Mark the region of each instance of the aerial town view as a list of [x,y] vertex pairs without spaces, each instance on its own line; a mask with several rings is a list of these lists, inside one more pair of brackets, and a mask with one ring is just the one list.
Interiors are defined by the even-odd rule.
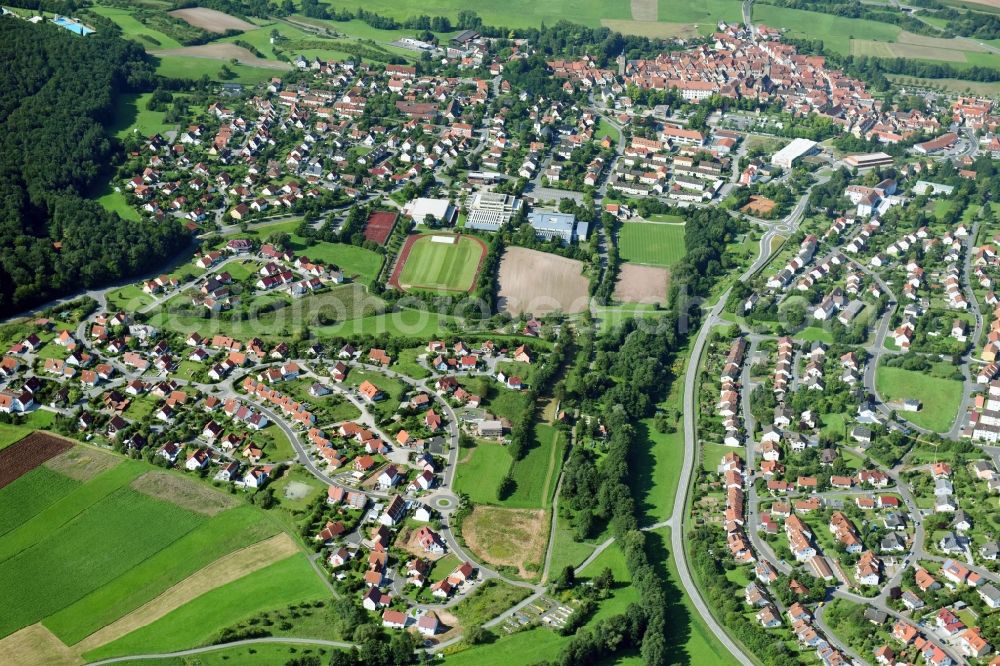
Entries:
[[0,666],[408,666],[668,666],[1000,666],[1000,0],[509,0],[11,0],[0,13]]

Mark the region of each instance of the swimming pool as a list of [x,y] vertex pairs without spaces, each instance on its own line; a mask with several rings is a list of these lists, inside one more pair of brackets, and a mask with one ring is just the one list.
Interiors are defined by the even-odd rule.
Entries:
[[57,17],[51,21],[59,26],[77,34],[85,36],[93,33],[96,31],[72,19],[65,17]]

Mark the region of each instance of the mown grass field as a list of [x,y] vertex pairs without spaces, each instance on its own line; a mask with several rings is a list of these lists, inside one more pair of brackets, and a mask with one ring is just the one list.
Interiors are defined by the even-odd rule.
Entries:
[[898,415],[918,426],[938,432],[945,432],[950,428],[961,402],[962,383],[956,380],[937,377],[927,373],[880,365],[876,371],[876,388],[883,401],[888,402],[912,398],[919,400],[924,404],[919,412],[906,412],[901,409],[897,410]]
[[293,220],[285,222],[260,226],[250,231],[246,234],[263,242],[270,236],[277,233],[285,233],[289,235],[287,249],[297,255],[303,255],[316,262],[336,265],[349,277],[358,282],[366,284],[374,280],[381,268],[383,259],[377,252],[353,245],[318,241],[311,244],[303,237],[295,233],[302,220]]
[[621,257],[626,261],[642,264],[669,267],[677,263],[684,255],[685,250],[684,239],[684,226],[672,224],[630,222],[622,225],[619,235],[619,246]]
[[901,30],[898,26],[868,20],[845,18],[823,13],[758,4],[753,7],[753,19],[755,23],[763,23],[768,26],[788,29],[788,34],[793,37],[803,37],[823,40],[825,47],[842,55],[851,54],[851,39],[874,40],[885,42],[895,42]]
[[534,427],[536,444],[530,448],[524,458],[515,462],[510,470],[517,486],[514,493],[500,504],[513,508],[546,508],[550,505],[562,459],[562,452],[565,445],[565,439],[561,432],[553,426],[539,423]]
[[503,445],[491,442],[479,442],[475,448],[461,450],[454,480],[454,492],[467,494],[474,503],[497,503],[497,490],[502,479],[510,468],[511,457]]
[[219,75],[223,66],[228,67],[235,76],[227,82],[250,84],[261,83],[281,73],[277,70],[234,64],[214,59],[183,56],[157,56],[153,59],[157,62],[156,73],[169,78],[198,80],[206,76],[211,80],[221,80]]
[[170,129],[177,127],[176,123],[168,123],[163,120],[167,111],[151,111],[146,107],[153,93],[136,94],[132,93],[124,93],[118,96],[114,123],[108,127],[108,131],[121,139],[136,130],[143,136],[147,137],[153,134],[165,132]]
[[133,16],[131,11],[123,8],[97,5],[89,9],[95,13],[111,20],[121,28],[124,37],[132,39],[148,49],[153,48],[171,49],[181,47],[180,43],[163,33],[148,27],[143,24]]
[[399,277],[400,284],[407,289],[417,289],[463,291],[470,289],[473,285],[481,258],[485,250],[479,240],[460,235],[454,243],[437,242],[433,239],[438,235],[424,235],[413,241]]
[[326,599],[330,594],[310,566],[304,554],[297,554],[273,564],[249,576],[244,577],[206,593],[160,619],[105,646],[85,654],[85,659],[94,660],[120,655],[174,651],[208,643],[224,628],[267,610],[280,609],[290,604]]

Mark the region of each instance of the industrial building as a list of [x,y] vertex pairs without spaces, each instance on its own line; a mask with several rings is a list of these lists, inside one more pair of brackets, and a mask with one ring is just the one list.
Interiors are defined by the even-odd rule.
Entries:
[[796,138],[772,156],[771,163],[776,166],[786,169],[791,169],[798,160],[814,151],[817,145],[817,142],[801,138]]

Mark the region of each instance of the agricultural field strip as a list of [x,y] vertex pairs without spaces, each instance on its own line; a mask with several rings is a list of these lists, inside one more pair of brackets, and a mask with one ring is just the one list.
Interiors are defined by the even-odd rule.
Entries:
[[106,644],[155,621],[200,595],[206,592],[253,573],[279,560],[299,552],[299,548],[287,534],[283,533],[231,553],[215,561],[174,585],[158,596],[137,609],[92,634],[72,647],[82,653]]

